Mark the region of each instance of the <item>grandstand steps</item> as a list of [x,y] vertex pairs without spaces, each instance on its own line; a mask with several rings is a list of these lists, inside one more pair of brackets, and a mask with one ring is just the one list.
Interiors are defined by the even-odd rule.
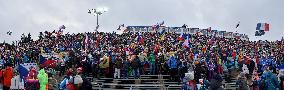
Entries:
[[[137,90],[176,90],[180,90],[182,86],[182,83],[180,82],[172,81],[168,79],[166,79],[170,77],[170,75],[141,75],[139,79],[134,79],[134,77],[130,75],[128,79],[124,79],[104,78],[95,78],[93,83],[93,89],[97,89],[102,88],[102,89],[121,90],[130,90],[128,89]],[[236,85],[237,78],[235,77],[231,77],[231,81],[229,82],[225,81],[224,75],[222,75],[223,81],[222,83],[224,88],[227,90],[237,90],[235,89],[239,86]]]

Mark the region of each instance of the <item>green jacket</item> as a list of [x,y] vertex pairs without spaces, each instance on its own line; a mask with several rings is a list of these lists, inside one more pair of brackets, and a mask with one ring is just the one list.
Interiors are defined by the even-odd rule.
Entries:
[[151,63],[155,63],[155,58],[154,54],[151,53],[148,58],[148,59]]
[[46,90],[46,86],[48,83],[48,77],[44,70],[45,69],[41,69],[39,72],[39,74],[37,76],[39,80],[40,86],[40,90]]

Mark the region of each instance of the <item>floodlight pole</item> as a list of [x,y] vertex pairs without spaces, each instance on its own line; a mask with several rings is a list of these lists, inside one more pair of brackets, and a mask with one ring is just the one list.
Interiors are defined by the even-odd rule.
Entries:
[[[95,31],[98,31],[99,25],[99,15],[102,15],[102,13],[108,11],[106,10],[99,10],[98,12],[98,9],[91,9],[90,11],[90,8],[88,13],[91,14],[93,14],[97,16],[97,25]],[[92,11],[91,12],[91,10],[92,10]]]

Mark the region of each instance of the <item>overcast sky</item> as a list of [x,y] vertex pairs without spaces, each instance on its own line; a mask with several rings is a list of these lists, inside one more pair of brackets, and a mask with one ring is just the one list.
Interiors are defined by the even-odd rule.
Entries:
[[[181,26],[186,23],[190,27],[205,28],[212,27],[212,29],[231,31],[237,31],[240,33],[248,34],[251,40],[265,39],[272,40],[280,40],[283,35],[284,37],[284,23],[283,25],[284,17],[284,5],[283,7],[284,0],[0,0],[0,42],[4,41],[9,42],[13,40],[19,40],[22,33],[26,34],[30,32],[34,38],[37,38],[39,32],[46,31],[52,31],[61,25],[65,25],[67,27],[65,32],[75,33],[80,32],[93,32],[96,25],[96,17],[93,16],[87,13],[88,9],[100,7],[106,7],[110,10],[99,17],[100,29],[99,31],[111,32],[116,30],[119,24],[133,25],[137,26],[142,25],[152,25],[158,22],[165,21],[165,26]],[[265,22],[270,23],[270,31],[263,36],[256,38],[254,34],[257,22]],[[240,21],[240,26],[237,30],[235,27],[238,21]],[[5,33],[10,30],[14,33],[10,36]]]

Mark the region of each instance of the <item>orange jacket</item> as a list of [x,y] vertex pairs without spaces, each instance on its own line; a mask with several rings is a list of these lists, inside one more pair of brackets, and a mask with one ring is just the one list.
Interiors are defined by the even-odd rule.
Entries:
[[11,80],[13,77],[13,72],[12,67],[9,67],[6,71],[5,69],[3,76],[4,76],[4,80],[3,85],[9,87],[11,86]]

